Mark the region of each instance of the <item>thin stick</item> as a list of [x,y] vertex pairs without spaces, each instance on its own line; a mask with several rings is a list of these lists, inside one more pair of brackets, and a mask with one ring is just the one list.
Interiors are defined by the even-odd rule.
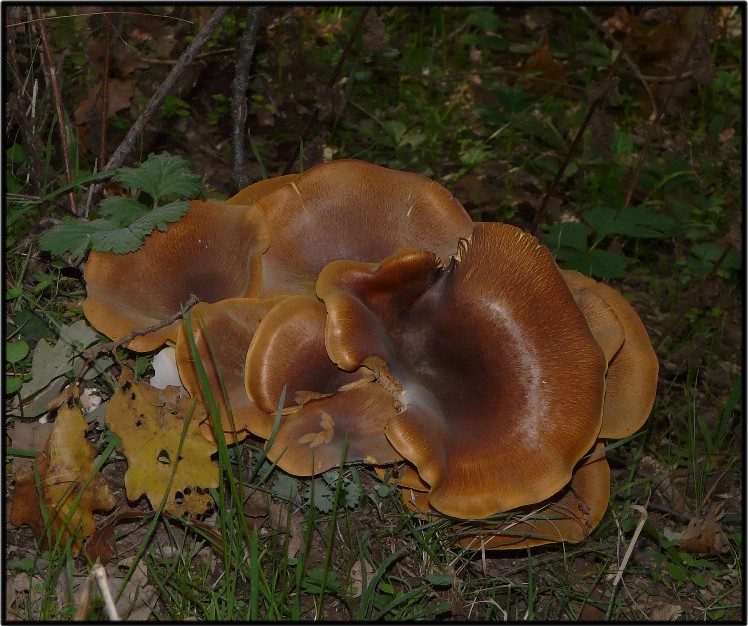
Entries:
[[206,22],[198,33],[182,54],[179,60],[153,95],[123,140],[102,170],[113,170],[122,166],[141,135],[146,125],[158,110],[166,97],[173,88],[187,67],[193,60],[200,48],[206,43],[210,36],[232,7],[225,6],[218,8]]
[[100,588],[109,617],[111,621],[121,621],[113,597],[109,588],[106,571],[104,567],[98,562],[93,566],[92,571],[95,572],[98,584]]
[[240,45],[235,75],[232,85],[232,103],[231,107],[232,123],[232,145],[234,162],[232,174],[232,178],[238,190],[249,186],[249,180],[246,170],[244,132],[248,111],[246,93],[249,87],[249,73],[256,42],[260,14],[264,7],[260,6],[250,6],[247,10],[246,24],[245,29]]
[[182,318],[184,314],[196,304],[200,301],[193,293],[180,310],[180,311],[165,319],[152,325],[142,329],[137,329],[118,340],[93,346],[87,349],[84,354],[90,359],[94,359],[99,352],[112,351],[135,338],[161,329]]
[[640,519],[635,530],[627,550],[619,567],[616,575],[613,581],[613,587],[615,590],[621,579],[629,560],[639,536],[647,519],[648,515],[647,510],[643,507],[639,505],[632,505],[632,508],[636,510],[640,513]]
[[[37,7],[37,18],[41,37],[47,61],[48,75],[49,81],[52,88],[58,120],[58,125],[67,182],[69,184],[73,182],[65,125],[65,117],[62,105],[61,97],[57,80],[55,67],[46,31],[42,9]],[[73,190],[69,191],[70,208],[74,216],[78,214],[77,208]]]
[[[351,33],[332,74],[326,86],[329,89],[333,88],[337,80],[346,59],[371,7],[365,7]],[[316,126],[319,116],[320,110],[317,104],[302,134],[300,141],[301,145],[305,145],[312,131]],[[298,152],[294,151],[293,155],[286,165],[282,173],[283,175],[287,174],[296,162],[299,156]]]

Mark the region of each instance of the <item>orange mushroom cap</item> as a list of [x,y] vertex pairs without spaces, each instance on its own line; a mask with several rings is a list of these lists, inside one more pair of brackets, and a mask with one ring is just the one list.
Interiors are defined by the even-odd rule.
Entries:
[[[263,410],[270,414],[276,411],[283,388],[286,387],[286,398],[301,404],[312,398],[331,394],[344,386],[364,378],[371,378],[365,373],[353,373],[342,370],[332,362],[327,354],[324,341],[327,313],[324,305],[314,297],[299,295],[288,297],[265,316],[259,324],[246,353],[246,395]],[[266,438],[269,434],[256,433]]]
[[[459,544],[464,548],[473,550],[484,549],[522,549],[561,541],[573,543],[578,543],[587,537],[602,519],[606,512],[610,494],[610,470],[605,457],[603,444],[598,442],[588,454],[575,466],[570,483],[546,500],[509,511],[494,519],[471,523],[461,523],[455,529],[459,537]],[[433,512],[428,505],[428,495],[416,493],[407,489],[402,489],[404,502],[410,509],[431,516]]]
[[[659,364],[645,327],[633,307],[618,291],[603,283],[594,280],[572,270],[562,270],[562,275],[589,324],[593,334],[605,351],[608,363],[602,425],[599,436],[603,438],[620,439],[635,433],[646,421],[653,406],[656,394]],[[617,339],[611,343],[611,336],[621,334],[623,339],[617,348],[611,352],[605,348],[606,344],[616,345]],[[618,329],[609,316],[612,311],[618,323]]]
[[[245,390],[245,364],[247,351],[255,331],[265,315],[284,298],[280,296],[266,299],[246,298],[233,298],[214,303],[199,303],[192,308],[190,318],[195,344],[206,372],[212,392],[220,408],[222,424],[227,441],[234,442],[234,432],[242,439],[249,431],[265,438],[269,436],[273,425],[273,416],[268,415],[247,397]],[[186,320],[180,326],[176,346],[177,365],[182,383],[192,397],[203,398],[185,328]],[[201,426],[201,431],[209,439],[215,438],[209,421]]]
[[600,429],[606,362],[547,249],[532,236],[506,224],[476,224],[470,241],[446,269],[435,254],[410,250],[398,252],[378,265],[341,261],[330,263],[321,273],[316,287],[328,310],[326,341],[328,353],[339,366],[349,370],[362,365],[372,368],[378,381],[391,388],[402,411],[386,425],[386,435],[397,451],[415,465],[422,480],[431,486],[429,501],[434,508],[452,517],[481,518],[550,497],[570,481],[573,468],[594,442]]
[[[177,313],[193,293],[202,301],[214,302],[233,297],[254,296],[258,294],[261,277],[261,255],[269,244],[268,232],[259,208],[211,201],[193,201],[184,217],[171,225],[166,232],[156,231],[146,237],[143,246],[136,251],[123,255],[111,253],[91,252],[84,271],[88,297],[83,304],[84,313],[93,326],[112,339],[117,340],[135,330],[149,327]],[[179,320],[170,325],[135,338],[127,345],[130,349],[143,352],[153,350],[168,340],[176,341]]]
[[233,204],[250,205],[257,201],[263,197],[292,182],[298,177],[298,174],[290,174],[259,181],[243,189],[226,201],[227,202]]
[[343,464],[362,462],[379,465],[401,461],[402,457],[390,444],[384,434],[385,425],[396,413],[391,395],[377,383],[371,382],[318,399],[310,400],[298,410],[283,417],[276,435],[267,453],[268,459],[290,474],[305,476],[320,473]]
[[273,242],[263,258],[263,278],[262,293],[314,294],[314,285],[319,273],[331,260],[344,259],[366,262],[379,262],[401,247],[414,247],[432,252],[446,262],[457,250],[459,240],[470,235],[472,225],[469,215],[447,189],[422,175],[393,170],[356,160],[340,160],[319,165],[300,175],[296,179],[257,201],[264,213]]

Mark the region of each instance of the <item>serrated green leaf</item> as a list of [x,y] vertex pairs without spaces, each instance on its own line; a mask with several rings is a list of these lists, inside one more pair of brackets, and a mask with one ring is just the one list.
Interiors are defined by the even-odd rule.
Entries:
[[362,495],[362,491],[359,485],[351,481],[346,481],[345,486],[345,501],[346,507],[353,509],[358,506]]
[[142,163],[132,168],[122,168],[112,178],[126,187],[134,187],[148,194],[157,204],[162,198],[174,195],[184,198],[194,198],[200,193],[201,181],[200,177],[190,173],[188,161],[179,156],[163,153],[158,155],[152,154]]
[[178,220],[187,212],[189,205],[187,201],[176,201],[147,212],[128,226],[105,231],[97,232],[92,238],[91,247],[95,250],[120,254],[126,254],[135,251],[143,245],[146,236],[150,234],[157,228],[162,231],[167,230],[167,224]]
[[100,232],[110,230],[118,226],[109,220],[99,219],[88,222],[65,217],[56,228],[44,232],[40,239],[40,248],[57,256],[62,256],[65,252],[70,252],[75,262],[80,261],[92,245],[93,238]]
[[112,252],[118,254],[126,254],[140,248],[144,242],[145,236],[150,233],[140,229],[136,229],[131,226],[130,227],[118,228],[97,233],[92,239],[92,249],[102,252]]
[[310,489],[310,497],[313,497],[312,503],[319,512],[323,513],[327,513],[332,510],[334,502],[334,493],[327,485],[324,481],[316,480],[313,485],[313,489]]
[[340,468],[335,467],[322,473],[321,476],[326,483],[332,487],[336,486],[338,479],[340,475]]
[[299,481],[291,476],[284,474],[278,474],[273,484],[271,491],[272,495],[287,502],[291,500],[297,493]]
[[185,201],[175,201],[168,204],[158,207],[144,215],[131,224],[130,228],[143,230],[150,234],[156,227],[160,230],[166,230],[168,223],[177,221],[183,217],[189,208],[189,203]]
[[107,218],[121,226],[125,226],[130,224],[148,212],[149,208],[144,205],[133,198],[117,196],[111,196],[104,199],[99,206],[99,216]]

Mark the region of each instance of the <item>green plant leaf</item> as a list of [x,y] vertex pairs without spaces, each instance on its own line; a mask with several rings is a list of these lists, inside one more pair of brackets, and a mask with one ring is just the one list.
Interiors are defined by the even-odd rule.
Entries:
[[75,262],[80,261],[91,247],[95,235],[100,232],[117,228],[117,223],[102,219],[85,222],[65,216],[58,226],[42,234],[39,241],[41,249],[57,256],[61,256],[69,251]]
[[332,510],[334,502],[334,493],[327,485],[324,481],[316,480],[313,485],[313,489],[310,488],[309,497],[313,498],[312,503],[319,512],[323,513],[327,513]]
[[142,163],[132,168],[127,167],[120,169],[112,179],[127,187],[134,187],[150,195],[156,203],[164,197],[175,195],[185,198],[193,198],[200,192],[201,180],[199,176],[190,173],[188,163],[185,159],[179,156],[163,153],[158,155],[152,154]]
[[625,276],[625,272],[628,262],[625,257],[603,250],[597,249],[581,252],[575,252],[567,256],[563,264],[564,268],[576,270],[586,275],[592,275],[602,278],[621,278]]
[[621,235],[642,238],[661,238],[667,236],[673,232],[675,225],[674,220],[645,207],[630,207],[618,213],[615,209],[605,206],[598,206],[582,214],[582,218],[592,227],[598,241],[609,235]]
[[25,341],[21,340],[8,343],[6,343],[6,361],[9,363],[17,363],[26,357],[29,352],[29,344]]
[[287,502],[291,500],[297,493],[299,481],[291,476],[285,474],[279,473],[274,482],[271,491],[273,496]]
[[121,226],[125,226],[132,223],[150,210],[144,205],[133,198],[117,196],[111,196],[104,199],[99,206],[99,217],[107,218]]
[[543,234],[541,238],[544,244],[548,246],[551,251],[555,253],[561,248],[570,248],[574,250],[582,252],[588,250],[588,230],[582,223],[564,223],[562,224],[552,224],[549,234]]

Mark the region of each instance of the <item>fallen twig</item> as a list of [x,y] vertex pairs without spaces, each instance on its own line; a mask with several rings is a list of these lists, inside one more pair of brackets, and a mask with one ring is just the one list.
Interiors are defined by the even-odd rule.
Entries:
[[[65,124],[65,117],[58,83],[56,75],[56,68],[53,59],[44,22],[44,18],[41,7],[37,7],[37,20],[47,63],[47,77],[52,88],[58,120],[58,125],[67,183],[69,184],[73,182],[67,139]],[[78,215],[74,192],[69,191],[70,209],[73,215]]]
[[107,351],[113,352],[119,347],[127,343],[136,337],[144,335],[161,329],[182,318],[186,312],[192,308],[199,300],[193,293],[181,309],[181,310],[169,317],[143,329],[137,329],[125,336],[115,341],[110,342],[93,346],[87,349],[84,354],[89,359],[94,359],[99,353]]
[[232,102],[231,106],[232,124],[232,133],[233,165],[232,178],[238,191],[249,185],[249,180],[246,170],[244,136],[244,132],[248,111],[246,93],[249,86],[249,72],[255,47],[259,21],[259,16],[264,7],[258,6],[250,6],[247,10],[246,24],[244,33],[240,44],[236,67],[235,77],[232,83]]
[[[115,170],[123,165],[127,157],[134,148],[146,125],[158,110],[166,97],[172,90],[187,67],[193,60],[200,48],[206,43],[210,36],[232,7],[224,6],[216,9],[212,16],[208,19],[194,39],[186,48],[175,65],[160,86],[155,92],[123,140],[102,169],[104,171]],[[97,204],[103,192],[103,185],[99,185],[94,192],[93,204]]]

